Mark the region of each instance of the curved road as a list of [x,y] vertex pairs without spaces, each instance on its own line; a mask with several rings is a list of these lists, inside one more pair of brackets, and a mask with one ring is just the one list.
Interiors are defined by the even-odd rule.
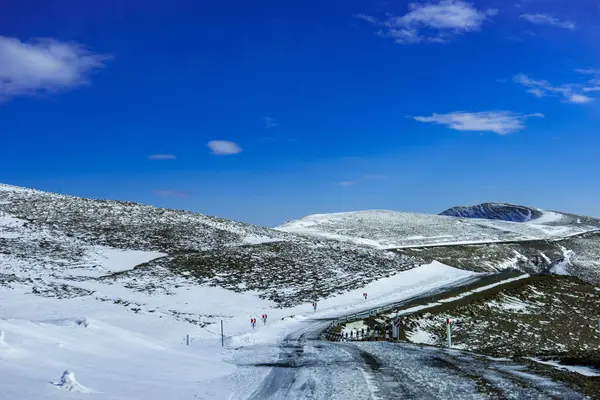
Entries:
[[379,342],[347,343],[335,343],[321,340],[319,335],[329,322],[309,320],[298,330],[284,339],[279,345],[280,353],[273,359],[254,364],[258,368],[271,368],[269,372],[258,388],[246,398],[250,400],[319,399],[327,400],[374,399],[553,399],[584,399],[585,397],[559,383],[521,371],[525,368],[511,362],[493,360],[489,358],[453,350],[449,350],[406,344]]
[[[297,322],[297,327],[275,346],[257,345],[241,347],[237,363],[247,375],[260,383],[255,390],[234,395],[235,400],[291,400],[298,399],[335,400],[370,399],[374,400],[395,399],[550,399],[573,400],[586,398],[562,384],[525,372],[525,367],[509,361],[495,360],[487,357],[459,351],[408,344],[381,342],[331,342],[320,339],[321,334],[334,319],[309,319]],[[439,289],[422,296],[439,293]]]

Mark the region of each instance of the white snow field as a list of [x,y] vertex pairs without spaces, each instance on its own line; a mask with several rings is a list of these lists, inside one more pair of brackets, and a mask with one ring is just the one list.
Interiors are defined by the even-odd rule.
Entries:
[[[13,284],[12,288],[0,287],[0,330],[5,334],[0,349],[0,399],[94,398],[103,399],[225,399],[251,391],[260,384],[268,369],[236,367],[232,362],[240,363],[239,347],[256,346],[275,347],[288,333],[296,330],[314,316],[320,318],[336,316],[410,297],[437,287],[450,285],[474,274],[434,262],[372,283],[365,288],[321,301],[315,314],[310,304],[287,309],[273,309],[274,303],[259,299],[254,293],[237,293],[216,287],[201,287],[183,284],[175,290],[175,295],[147,294],[133,291],[115,284],[81,282],[86,289],[95,291],[94,295],[62,299],[41,297],[27,294],[29,287],[25,284]],[[223,319],[227,345],[222,348],[218,325],[212,324],[203,328],[177,319],[169,310],[196,315],[210,315]],[[99,300],[107,298],[143,304],[143,310],[136,313],[118,303]],[[111,268],[126,269],[132,265],[119,265],[115,260],[126,260],[118,253]],[[262,313],[268,313],[268,323],[265,327],[259,318]],[[258,324],[254,331],[250,325],[250,318],[257,318]],[[361,295],[368,290],[369,300],[365,302]],[[191,344],[186,346],[186,335],[191,335]],[[70,374],[77,377],[72,383]],[[248,363],[257,361],[249,358]]]
[[439,245],[482,243],[545,239],[556,239],[598,229],[597,220],[588,219],[586,224],[578,224],[568,215],[549,211],[539,210],[542,214],[539,218],[524,223],[487,219],[481,219],[378,210],[312,215],[294,221],[290,221],[276,228],[281,231],[344,241],[371,246],[382,249]]
[[564,370],[574,372],[585,376],[592,377],[600,377],[600,371],[592,367],[586,366],[579,366],[562,364],[556,361],[547,360],[543,360],[538,358],[530,357],[526,357],[531,360],[542,364],[549,365],[559,370]]

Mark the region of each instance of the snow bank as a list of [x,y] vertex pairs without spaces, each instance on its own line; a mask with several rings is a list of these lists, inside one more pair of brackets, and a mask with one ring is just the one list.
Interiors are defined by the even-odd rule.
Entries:
[[539,217],[528,222],[528,223],[533,224],[544,224],[553,222],[557,222],[563,218],[563,215],[558,213],[547,211],[543,211],[542,215]]
[[405,315],[409,315],[422,310],[435,307],[445,303],[455,302],[456,301],[477,293],[485,291],[497,286],[503,285],[511,282],[523,279],[530,277],[529,273],[517,277],[511,278],[491,284],[460,293],[459,295],[443,299],[437,301],[422,305],[412,307],[408,308],[396,313],[389,314],[390,317]]
[[572,275],[569,271],[569,267],[571,266],[571,259],[574,255],[573,251],[563,248],[564,259],[563,260],[552,267],[551,270],[552,273],[558,275]]
[[75,378],[75,376],[73,372],[69,370],[65,370],[62,375],[60,381],[54,384],[55,386],[67,391],[83,393],[87,393],[91,392],[91,390],[78,383]]
[[0,211],[0,238],[9,239],[13,239],[19,237],[19,234],[16,232],[17,228],[23,227],[26,221],[9,216],[4,214]]
[[417,326],[407,333],[407,338],[410,342],[418,344],[434,345],[436,342],[436,338],[422,326]]
[[260,244],[278,242],[283,241],[280,239],[276,238],[272,238],[264,236],[246,236],[244,239],[244,243],[249,244],[255,245]]
[[577,373],[585,376],[592,377],[596,377],[600,376],[600,371],[594,368],[586,366],[581,366],[567,365],[561,364],[556,361],[547,360],[545,361],[538,358],[528,357],[527,358],[538,363],[548,365],[560,370],[565,370]]
[[139,265],[167,255],[164,253],[152,251],[125,250],[103,246],[93,246],[88,251],[89,262],[100,275],[115,273],[130,270]]
[[[417,296],[440,288],[454,285],[479,274],[454,268],[435,261],[410,270],[400,272],[390,277],[374,281],[362,288],[354,290],[326,299],[318,301],[317,313],[313,312],[312,304],[303,305],[288,309],[270,311],[274,316],[285,315],[284,320],[270,326],[266,329],[259,325],[257,329],[233,338],[231,346],[243,346],[253,344],[273,344],[287,333],[296,329],[312,319],[335,318],[376,308]],[[364,300],[363,295],[366,291],[369,300]]]

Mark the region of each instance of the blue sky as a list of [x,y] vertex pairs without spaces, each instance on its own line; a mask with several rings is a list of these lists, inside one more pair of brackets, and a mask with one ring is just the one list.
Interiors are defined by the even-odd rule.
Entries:
[[274,225],[309,214],[366,209],[383,209],[435,213],[456,205],[500,200],[600,217],[600,182],[598,178],[600,153],[600,2],[595,0],[383,1],[260,2],[136,1],[17,0],[4,0],[0,17],[0,182],[89,197],[129,200],[167,207],[186,209],[262,225]]

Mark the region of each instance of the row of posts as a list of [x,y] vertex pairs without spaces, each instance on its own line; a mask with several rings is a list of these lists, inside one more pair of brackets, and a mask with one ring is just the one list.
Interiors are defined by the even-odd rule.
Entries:
[[391,339],[390,333],[389,329],[384,330],[374,329],[368,328],[363,328],[359,331],[358,329],[344,332],[337,333],[329,332],[326,335],[326,339],[333,341],[351,341],[355,340],[360,341],[385,340]]
[[[379,328],[372,329],[369,327],[359,329],[361,330],[356,329],[344,332],[334,333],[333,328],[337,325],[334,321],[325,335],[325,339],[332,341],[370,341],[387,340],[398,340],[400,335],[400,321],[396,319],[392,325],[391,329],[387,328],[377,329]],[[452,323],[449,317],[445,319],[446,337],[446,346],[451,349],[452,346]],[[599,322],[599,331],[600,329],[600,320]]]
[[[224,337],[225,339],[224,333],[223,320],[220,321],[221,337],[221,342],[223,348],[224,346]],[[186,334],[186,346],[189,346],[191,341],[190,335],[188,334]]]

